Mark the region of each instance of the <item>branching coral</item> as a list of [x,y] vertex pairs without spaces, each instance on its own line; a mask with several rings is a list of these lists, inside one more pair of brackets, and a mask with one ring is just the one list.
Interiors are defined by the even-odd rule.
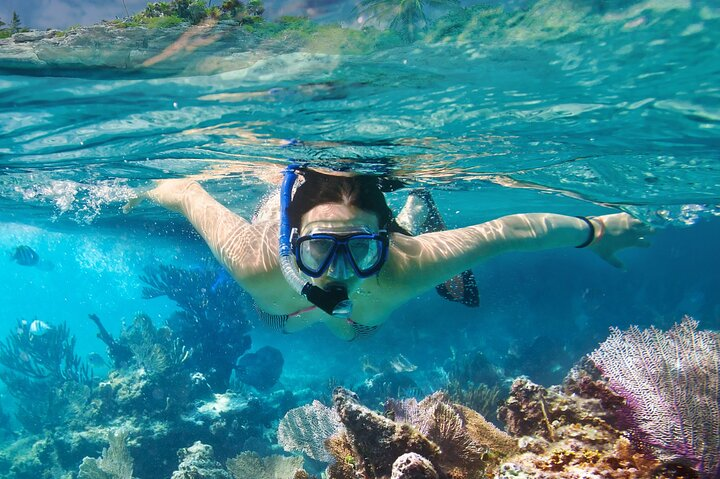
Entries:
[[125,367],[132,358],[132,351],[125,345],[119,343],[111,336],[102,323],[99,317],[95,314],[90,314],[89,319],[95,323],[98,329],[97,337],[107,345],[108,354],[112,358],[113,362],[116,367]]
[[250,328],[250,323],[244,312],[243,305],[244,291],[218,266],[189,270],[163,264],[153,267],[147,267],[141,279],[149,286],[143,287],[143,297],[148,298],[166,296],[177,304],[182,310],[171,319],[169,324],[186,346],[193,349],[193,355],[190,361],[192,367],[203,373],[215,390],[223,390],[227,388],[235,360],[250,348],[250,338],[247,334]]
[[[388,406],[392,411],[396,421],[409,423],[439,446],[443,452],[439,461],[443,471],[450,473],[454,471],[474,471],[478,474],[490,465],[497,465],[496,459],[512,454],[517,448],[516,441],[484,419],[478,412],[464,406],[452,403],[444,393],[434,393],[418,403],[413,399],[397,402],[389,401]],[[468,477],[466,472],[459,472],[464,477]]]
[[298,471],[302,471],[303,465],[303,460],[302,456],[284,456],[274,455],[267,457],[262,457],[253,452],[245,451],[237,456],[228,460],[226,465],[228,469],[236,479],[244,479],[248,478],[259,479],[291,479],[295,477]]
[[325,449],[325,443],[330,437],[340,433],[344,430],[337,412],[316,400],[312,403],[289,411],[280,421],[278,429],[278,442],[287,452],[303,452],[313,459],[324,462],[332,462],[333,458]]
[[653,327],[642,331],[634,326],[625,332],[613,328],[610,336],[590,357],[610,383],[611,388],[626,399],[626,410],[631,420],[632,431],[662,459],[669,461],[681,458],[690,461],[703,477],[715,478],[720,476],[720,336],[717,332],[697,330],[698,322],[686,317],[666,333]]
[[132,325],[121,333],[121,344],[125,345],[132,353],[133,361],[139,366],[143,367],[148,374],[157,376],[171,374],[176,371],[186,362],[193,352],[186,349],[179,339],[174,337],[169,328],[156,329],[148,315],[140,314],[135,317]]
[[79,392],[82,400],[89,398],[92,373],[88,365],[75,354],[76,338],[72,336],[64,323],[56,327],[47,327],[42,334],[33,334],[27,321],[18,321],[16,329],[7,336],[5,342],[0,344],[0,364],[5,367],[0,371],[0,378],[7,386],[9,392],[19,400],[17,418],[28,431],[38,432],[48,425],[52,425],[61,421],[69,403],[67,394],[71,392],[77,398]]
[[102,457],[97,459],[88,457],[84,458],[79,470],[78,479],[133,479],[133,460],[126,446],[127,433],[121,430],[117,430],[109,433],[109,447],[103,450]]
[[67,325],[63,323],[56,327],[50,327],[42,334],[33,334],[30,330],[31,324],[24,320],[19,320],[15,331],[11,331],[4,343],[0,343],[0,364],[13,371],[31,380],[48,380],[56,383],[71,381],[83,384],[90,384],[92,380],[92,374],[89,367],[75,353],[76,338],[70,334]]
[[448,375],[448,382],[444,389],[453,402],[466,406],[480,413],[487,418],[494,419],[499,405],[499,399],[501,392],[499,385],[502,381],[502,372],[489,361],[481,351],[476,351],[468,354],[452,357],[444,366]]

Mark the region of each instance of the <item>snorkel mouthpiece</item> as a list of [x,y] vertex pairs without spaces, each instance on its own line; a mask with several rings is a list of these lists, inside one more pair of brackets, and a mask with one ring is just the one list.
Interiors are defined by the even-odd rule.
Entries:
[[302,278],[294,266],[292,260],[291,235],[291,228],[287,212],[292,196],[293,187],[297,177],[297,165],[289,165],[284,172],[284,178],[281,188],[281,215],[279,237],[279,246],[280,268],[288,284],[298,293],[304,296],[313,304],[330,315],[344,319],[350,318],[353,303],[349,300],[346,288],[339,285],[331,285],[326,289],[316,286]]
[[344,287],[333,285],[325,289],[319,287],[308,283],[307,291],[303,293],[309,301],[330,315],[343,319],[350,319],[352,311],[352,303],[348,297],[347,291]]

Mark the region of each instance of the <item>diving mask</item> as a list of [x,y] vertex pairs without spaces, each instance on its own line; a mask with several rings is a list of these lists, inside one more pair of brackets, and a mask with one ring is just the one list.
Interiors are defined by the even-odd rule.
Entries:
[[297,229],[293,229],[292,240],[292,246],[298,268],[309,277],[317,278],[326,274],[337,279],[348,279],[352,271],[357,277],[364,278],[377,274],[381,269],[387,258],[389,239],[387,231],[383,230],[376,233],[365,230],[357,230],[346,232],[316,230],[309,234],[299,237]]

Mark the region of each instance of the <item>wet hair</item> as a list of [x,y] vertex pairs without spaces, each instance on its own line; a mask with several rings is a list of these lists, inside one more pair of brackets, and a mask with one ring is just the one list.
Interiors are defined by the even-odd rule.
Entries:
[[302,169],[297,172],[304,177],[304,182],[296,189],[287,211],[291,228],[300,228],[301,219],[303,215],[320,204],[337,203],[353,206],[367,212],[374,213],[377,217],[380,228],[385,229],[389,232],[396,232],[408,235],[410,234],[399,226],[394,219],[392,211],[387,204],[385,197],[381,188],[381,178],[371,175],[340,176],[324,174],[313,170]]

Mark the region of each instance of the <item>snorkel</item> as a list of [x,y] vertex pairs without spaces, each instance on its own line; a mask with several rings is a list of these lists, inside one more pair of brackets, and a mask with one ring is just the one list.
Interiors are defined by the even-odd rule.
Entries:
[[293,257],[291,243],[291,227],[287,210],[291,202],[294,184],[297,178],[297,165],[289,165],[285,171],[280,193],[281,203],[281,213],[279,237],[279,258],[281,271],[289,285],[299,294],[306,297],[311,303],[332,316],[345,319],[350,318],[352,310],[352,303],[349,299],[346,289],[338,286],[331,287],[327,290],[321,288],[304,279],[296,269],[293,263]]

